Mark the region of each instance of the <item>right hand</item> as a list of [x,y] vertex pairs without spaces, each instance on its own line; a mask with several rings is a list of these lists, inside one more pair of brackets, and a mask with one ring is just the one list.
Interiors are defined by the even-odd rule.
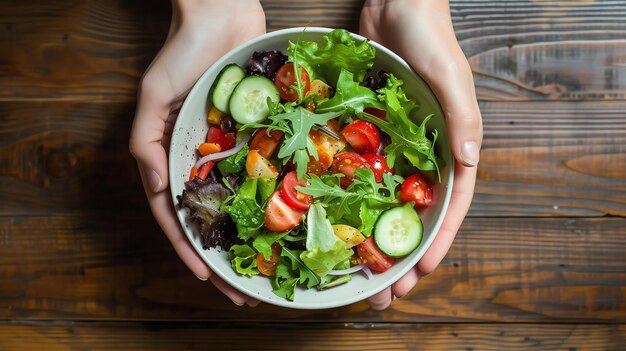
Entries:
[[167,157],[171,133],[181,105],[192,86],[208,67],[230,50],[248,40],[265,33],[265,15],[258,0],[217,0],[205,1],[175,0],[173,4],[172,20],[167,39],[162,48],[143,76],[139,89],[137,108],[129,145],[130,150],[137,161],[143,184],[153,215],[173,246],[178,255],[191,271],[201,280],[211,279],[212,283],[237,305],[247,304],[254,306],[259,302],[236,290],[211,272],[209,268],[195,251],[184,234],[176,215],[169,193]]

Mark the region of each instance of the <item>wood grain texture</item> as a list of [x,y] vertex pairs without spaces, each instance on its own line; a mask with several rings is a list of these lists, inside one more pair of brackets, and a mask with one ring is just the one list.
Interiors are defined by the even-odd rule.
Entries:
[[245,322],[262,321],[424,322],[494,321],[503,322],[626,322],[626,238],[623,234],[626,219],[469,219],[463,226],[451,251],[435,273],[423,279],[409,296],[397,301],[387,310],[378,312],[361,303],[338,309],[311,311],[297,311],[265,305],[253,309],[236,307],[208,283],[199,281],[184,267],[154,223],[149,213],[128,213],[57,215],[53,217],[0,217],[0,319],[200,320]]
[[622,325],[528,325],[521,324],[507,325],[500,324],[468,325],[397,325],[387,326],[365,325],[360,328],[331,324],[293,329],[293,325],[263,325],[253,328],[242,326],[168,325],[128,323],[111,324],[103,323],[73,323],[69,324],[50,324],[0,325],[0,349],[16,351],[39,349],[61,351],[92,349],[103,350],[179,350],[200,349],[223,350],[270,350],[274,351],[311,350],[363,351],[370,350],[481,350],[490,351],[511,350],[535,350],[594,351],[621,350],[626,348],[626,327]]
[[[626,215],[626,116],[626,102],[538,102],[531,104],[520,102],[481,102],[485,133],[476,194],[469,216],[581,216]],[[135,163],[126,148],[135,107],[133,103],[88,103],[46,102],[32,103],[18,102],[0,104],[0,187],[0,213],[19,215],[88,210],[121,211],[146,207]]]
[[483,114],[484,136],[475,197],[469,215],[506,216],[579,216],[626,215],[626,111],[626,104],[622,102],[537,102],[532,103],[516,102],[482,102],[481,108]]
[[[626,10],[626,3],[619,1],[588,2],[584,1],[556,2],[534,1],[451,1],[451,11],[457,35],[475,73],[479,100],[624,100],[626,96],[626,23],[622,20]],[[148,10],[140,3],[111,0],[95,2],[64,0],[53,2],[38,0],[24,4],[3,0],[0,5],[3,10],[0,14],[0,101],[72,100],[77,101],[133,101],[139,78],[161,45],[169,24],[170,10],[168,2],[152,2]],[[362,0],[316,1],[274,1],[263,1],[269,30],[300,26],[324,26],[357,31]]]

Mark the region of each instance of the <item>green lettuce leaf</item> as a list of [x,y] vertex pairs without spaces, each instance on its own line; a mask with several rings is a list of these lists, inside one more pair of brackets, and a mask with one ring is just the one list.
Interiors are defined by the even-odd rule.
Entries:
[[249,246],[244,244],[245,245],[233,245],[229,250],[228,256],[232,266],[235,271],[240,274],[249,277],[259,274],[259,272],[256,263],[256,258],[257,254],[255,250]]
[[363,112],[364,108],[371,107],[384,110],[385,106],[378,98],[376,93],[354,81],[353,74],[347,70],[342,69],[337,82],[336,91],[334,95],[331,99],[324,100],[317,105],[316,112],[321,113],[336,111],[349,111],[353,114]]
[[217,166],[222,175],[235,174],[241,173],[245,168],[245,163],[249,148],[246,144],[240,151],[218,162]]
[[300,258],[308,268],[312,270],[316,274],[321,277],[325,276],[331,270],[340,263],[350,258],[354,253],[351,249],[346,249],[344,241],[339,240],[334,242],[328,250],[322,251],[320,247],[316,246],[309,250],[307,250],[301,253]]
[[344,242],[334,235],[334,231],[323,207],[319,204],[313,204],[310,208],[307,215],[307,226],[308,228],[306,246],[307,250],[300,254],[300,258],[309,269],[319,276],[323,277],[339,263],[349,258],[353,255],[353,251],[346,248]]
[[374,62],[375,52],[374,47],[369,44],[368,40],[357,43],[352,37],[348,31],[341,29],[337,29],[330,32],[324,36],[325,43],[321,45],[313,41],[299,41],[296,43],[290,42],[288,48],[290,55],[289,61],[294,62],[293,57],[297,50],[299,64],[304,66],[315,78],[324,77],[332,85],[336,85],[336,83],[342,68],[349,70],[354,73],[355,79],[359,82],[363,80],[368,70],[372,68]]
[[[341,276],[337,276],[327,275],[321,278],[321,283],[316,287],[320,290],[326,289],[343,284],[350,281],[352,277],[349,273]],[[334,269],[346,269],[350,268],[350,264],[349,260],[345,260],[337,265]]]
[[252,236],[264,224],[265,218],[265,212],[257,202],[256,198],[257,192],[257,179],[247,178],[237,192],[231,203],[227,205],[222,204],[221,209],[230,215],[231,219],[235,222],[238,232],[239,238],[246,240]]
[[285,232],[277,233],[266,231],[268,232],[263,232],[255,237],[253,242],[253,246],[258,252],[262,253],[265,258],[271,257],[271,246],[276,242],[288,234],[289,234],[289,231]]

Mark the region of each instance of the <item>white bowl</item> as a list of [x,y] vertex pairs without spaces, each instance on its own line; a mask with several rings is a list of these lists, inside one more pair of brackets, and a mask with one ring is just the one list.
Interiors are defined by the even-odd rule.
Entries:
[[[376,57],[374,69],[384,69],[404,81],[404,87],[409,97],[418,101],[420,107],[414,110],[411,117],[417,121],[430,114],[435,115],[429,123],[429,129],[436,128],[439,132],[437,143],[437,154],[446,164],[441,170],[441,182],[434,186],[434,204],[420,213],[424,226],[424,233],[422,242],[412,254],[398,261],[387,272],[376,274],[369,280],[361,273],[353,274],[352,280],[346,284],[321,291],[314,289],[297,289],[294,301],[289,301],[273,294],[270,280],[262,275],[249,278],[238,275],[232,268],[227,256],[227,250],[212,249],[203,250],[198,225],[189,222],[187,209],[177,208],[177,214],[183,229],[194,248],[213,271],[229,284],[242,292],[263,302],[290,308],[305,309],[317,309],[338,307],[354,303],[372,296],[394,283],[414,266],[424,254],[434,239],[441,225],[450,200],[453,178],[453,160],[450,150],[442,111],[434,95],[428,86],[403,59],[378,43],[371,41],[376,50]],[[209,90],[217,75],[226,64],[237,63],[244,68],[254,51],[278,49],[286,53],[288,41],[305,40],[313,40],[323,43],[322,36],[333,29],[308,27],[306,28],[292,28],[268,33],[245,43],[229,52],[210,67],[200,78],[190,92],[181,109],[172,135],[169,159],[170,184],[172,199],[177,204],[176,196],[181,194],[190,169],[196,160],[195,148],[205,139],[209,126],[205,115],[210,103],[207,98]],[[352,34],[356,40],[364,40],[362,36]]]

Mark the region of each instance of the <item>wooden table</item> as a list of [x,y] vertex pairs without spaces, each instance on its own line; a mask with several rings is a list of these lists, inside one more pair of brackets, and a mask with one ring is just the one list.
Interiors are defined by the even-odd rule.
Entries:
[[[449,254],[436,272],[423,280],[411,294],[380,313],[361,303],[334,310],[296,311],[265,305],[256,308],[236,307],[207,283],[197,280],[178,259],[149,212],[127,143],[134,111],[137,81],[163,42],[171,13],[168,1],[1,0],[0,13],[0,350],[149,349],[320,350],[626,350],[626,45],[626,1],[452,1],[452,13],[458,38],[474,69],[485,134],[474,204]],[[302,25],[342,27],[356,31],[361,1],[273,1],[264,1],[269,30]]]

